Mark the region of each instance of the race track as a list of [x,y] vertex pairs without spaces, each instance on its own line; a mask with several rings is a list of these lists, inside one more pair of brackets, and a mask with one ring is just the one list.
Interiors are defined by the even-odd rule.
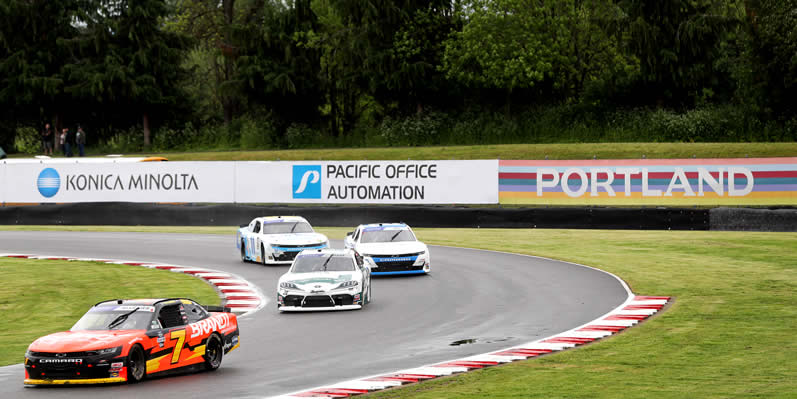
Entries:
[[[431,246],[433,274],[426,276],[373,279],[373,303],[361,311],[316,313],[279,314],[274,303],[277,278],[287,270],[287,266],[264,266],[239,261],[233,236],[132,233],[42,232],[0,232],[0,252],[120,259],[155,262],[210,268],[239,275],[260,288],[270,301],[264,309],[240,319],[241,348],[226,356],[220,369],[212,373],[196,373],[157,379],[134,385],[55,387],[23,387],[24,373],[20,365],[0,368],[0,398],[111,397],[118,399],[147,397],[242,398],[271,396],[363,376],[389,372],[505,348],[565,331],[597,318],[623,303],[629,294],[615,277],[597,270],[566,263],[504,253]],[[461,340],[476,340],[472,344],[450,345]],[[343,243],[332,241],[333,247],[341,248]]]

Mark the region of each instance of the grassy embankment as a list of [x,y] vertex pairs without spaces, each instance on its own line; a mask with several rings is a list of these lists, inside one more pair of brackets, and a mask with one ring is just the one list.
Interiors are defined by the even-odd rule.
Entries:
[[118,298],[188,297],[203,304],[218,305],[220,300],[213,288],[200,279],[179,273],[122,265],[116,265],[93,262],[61,261],[0,258],[0,273],[3,277],[3,288],[0,295],[0,366],[23,362],[26,348],[34,339],[46,334],[67,330],[94,304],[104,300]]
[[[639,326],[604,341],[545,357],[438,380],[373,395],[378,398],[429,398],[538,397],[597,398],[772,397],[793,398],[797,388],[797,344],[794,339],[797,318],[797,233],[639,231],[456,229],[417,229],[420,238],[432,244],[463,246],[538,255],[586,264],[612,272],[625,279],[636,293],[644,295],[668,295],[676,297],[675,303],[666,311]],[[131,231],[158,231],[233,234],[234,227],[183,228],[159,227],[103,227],[104,230]],[[89,226],[40,227],[27,226],[26,230],[74,230],[97,229]],[[347,228],[319,228],[333,238],[341,239]]]
[[283,150],[199,152],[186,152],[154,154],[150,153],[141,155],[163,156],[173,161],[275,160],[407,160],[488,159],[549,159],[553,160],[574,159],[636,159],[644,157],[649,159],[672,158],[726,158],[797,156],[797,143],[591,143],[569,144],[518,144],[471,146],[390,147],[380,148],[346,148]]
[[[644,157],[650,159],[673,158],[720,158],[775,157],[797,156],[797,142],[774,142],[772,143],[580,143],[558,144],[514,144],[490,145],[403,147],[301,149],[293,150],[223,151],[177,152],[154,153],[150,152],[127,154],[131,156],[163,156],[173,161],[234,161],[301,160],[407,160],[488,159],[524,159],[528,160],[543,159],[557,160],[572,159],[637,159]],[[12,154],[10,158],[22,158],[31,156],[20,154]],[[90,153],[90,156],[104,156],[105,154]]]

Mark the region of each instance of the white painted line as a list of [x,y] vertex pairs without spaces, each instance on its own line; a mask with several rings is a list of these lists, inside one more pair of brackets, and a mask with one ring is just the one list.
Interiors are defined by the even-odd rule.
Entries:
[[463,361],[489,362],[508,363],[512,360],[507,356],[494,355],[486,354],[480,354],[482,355],[477,355],[460,359]]
[[633,300],[635,301],[631,301],[628,305],[663,305],[667,303],[667,300]]
[[304,392],[309,391],[320,390],[326,388],[358,389],[377,390],[384,389],[389,387],[400,386],[404,384],[399,381],[392,381],[388,380],[382,381],[375,381],[353,380],[352,381],[348,381],[325,386],[321,388],[317,388],[303,391]]
[[464,368],[454,367],[450,368],[436,367],[421,367],[417,368],[409,369],[393,373],[388,373],[383,375],[396,374],[417,374],[422,375],[445,376],[449,375],[463,371]]
[[615,315],[650,315],[654,314],[659,310],[653,309],[641,309],[637,310],[621,310],[615,313]]
[[566,337],[587,338],[592,338],[596,339],[601,338],[612,335],[612,332],[608,331],[576,331],[567,334]]
[[593,324],[597,325],[610,326],[616,326],[629,327],[638,324],[639,320],[598,320]]

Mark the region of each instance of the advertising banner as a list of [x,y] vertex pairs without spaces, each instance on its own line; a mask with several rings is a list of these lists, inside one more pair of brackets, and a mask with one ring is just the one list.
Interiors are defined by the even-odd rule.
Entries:
[[562,161],[500,160],[499,165],[499,197],[502,204],[622,205],[797,205],[797,158],[741,158],[735,159],[602,160]]
[[0,164],[0,175],[5,174],[1,185],[5,187],[4,203],[58,203],[93,202],[234,202],[234,162],[139,162],[135,163],[18,163]]
[[448,161],[409,161],[328,161],[306,162],[240,162],[236,164],[236,201],[244,203],[322,203],[381,204],[485,204],[498,202],[498,160]]

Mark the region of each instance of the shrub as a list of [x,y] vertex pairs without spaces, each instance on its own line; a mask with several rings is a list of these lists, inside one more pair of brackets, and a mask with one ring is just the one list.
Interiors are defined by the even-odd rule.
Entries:
[[42,152],[42,143],[40,135],[35,128],[29,127],[20,127],[15,130],[14,144],[14,148],[16,152],[27,154],[36,154]]
[[240,144],[240,149],[265,149],[271,147],[276,136],[276,128],[270,118],[264,117],[259,118],[245,117],[237,119],[240,124],[239,130]]
[[318,147],[322,145],[322,139],[323,137],[320,131],[311,128],[307,125],[300,123],[294,123],[289,126],[286,131],[285,134],[286,147],[294,149],[297,148],[303,148]]
[[386,117],[381,124],[379,129],[381,135],[389,145],[394,146],[408,145],[413,146],[438,143],[441,135],[441,131],[445,123],[446,119],[445,114],[439,112],[431,111],[425,113],[412,115],[408,117],[396,119]]

